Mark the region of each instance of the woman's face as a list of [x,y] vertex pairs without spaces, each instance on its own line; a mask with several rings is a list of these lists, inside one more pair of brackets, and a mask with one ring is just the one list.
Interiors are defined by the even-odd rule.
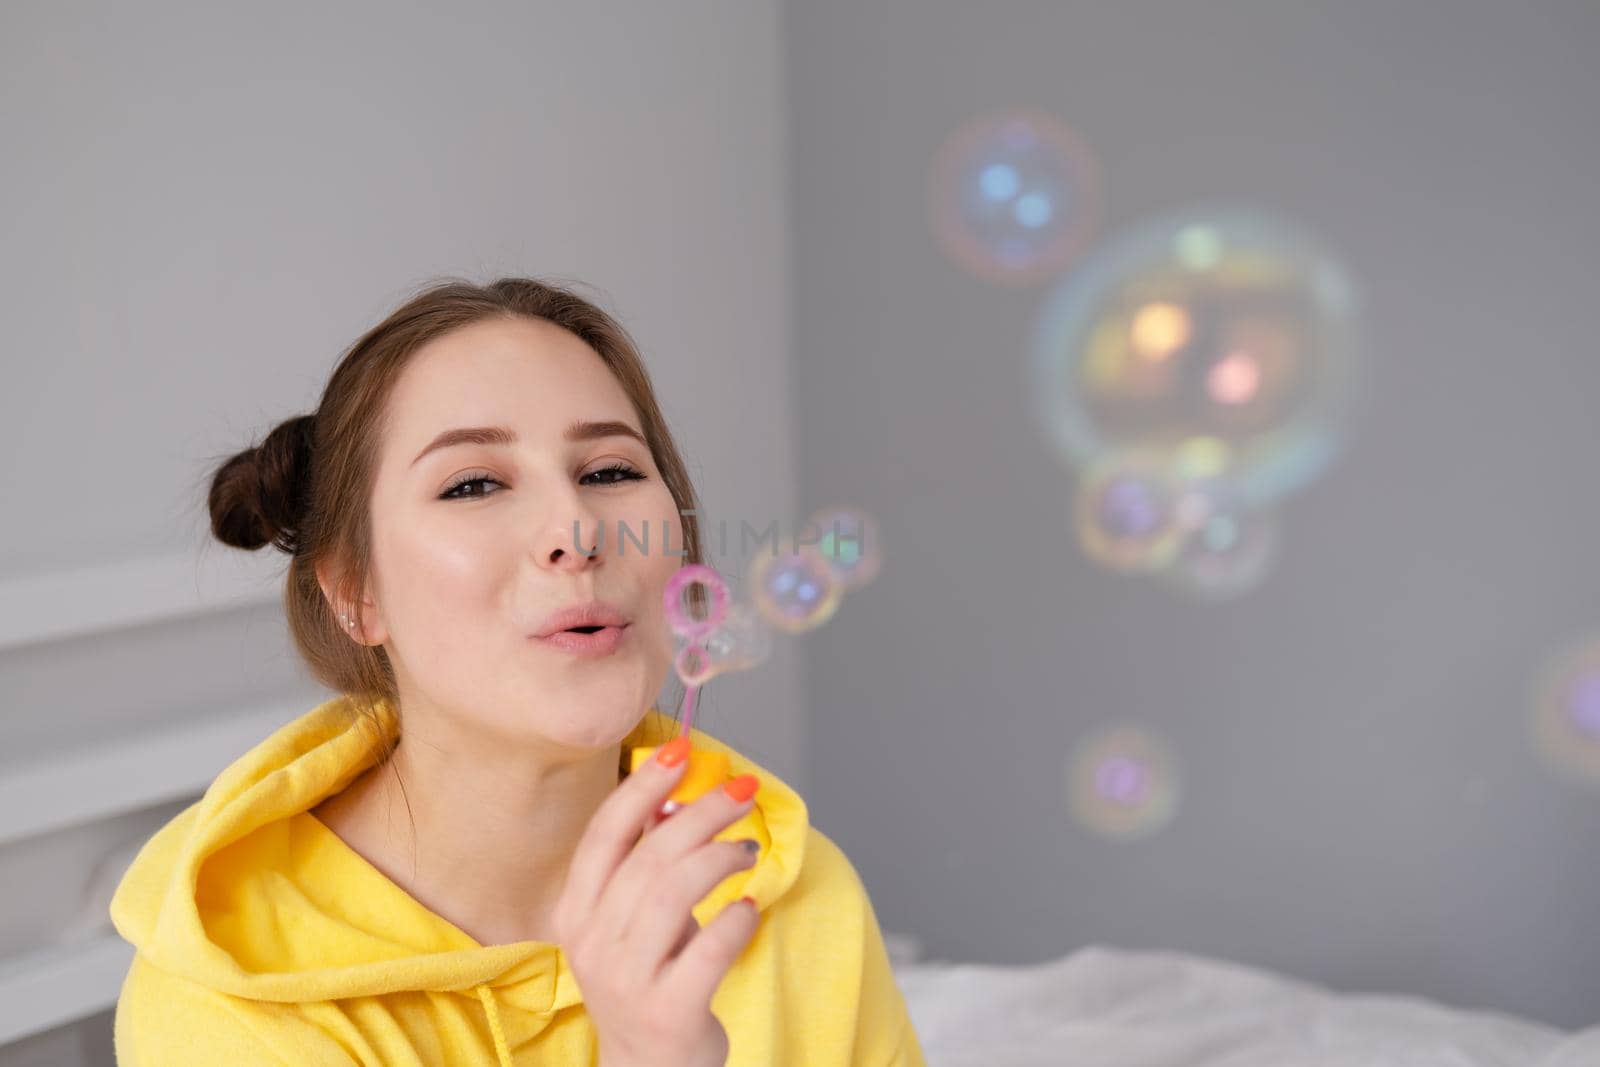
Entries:
[[[673,649],[661,602],[665,583],[686,561],[676,504],[643,440],[616,431],[593,437],[568,432],[577,423],[619,422],[642,436],[643,427],[625,393],[594,350],[572,333],[545,321],[517,318],[478,322],[436,339],[416,352],[392,391],[372,500],[374,559],[365,640],[384,644],[396,669],[401,705],[407,715],[436,714],[499,734],[508,742],[535,740],[561,749],[595,749],[620,742],[655,700],[669,668]],[[617,648],[602,656],[581,656],[535,638],[544,620],[559,609],[595,600],[611,606],[630,621]],[[516,437],[510,444],[463,443],[428,449],[442,432],[475,427],[503,427]]]

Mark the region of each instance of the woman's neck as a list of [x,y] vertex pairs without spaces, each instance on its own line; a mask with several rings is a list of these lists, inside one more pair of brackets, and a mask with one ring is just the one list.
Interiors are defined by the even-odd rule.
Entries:
[[393,762],[371,768],[341,792],[324,799],[311,811],[349,846],[421,904],[485,946],[531,940],[554,942],[550,918],[565,882],[572,855],[595,810],[618,784],[621,746],[613,746],[579,762],[542,763],[523,752],[493,754],[413,741],[397,746]]

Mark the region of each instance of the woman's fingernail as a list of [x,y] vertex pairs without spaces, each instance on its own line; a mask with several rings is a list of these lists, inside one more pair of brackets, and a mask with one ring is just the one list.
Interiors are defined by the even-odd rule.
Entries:
[[689,755],[691,745],[688,737],[680,736],[668,742],[657,750],[655,757],[656,761],[662,765],[669,768],[679,766]]
[[725,783],[723,788],[727,795],[737,802],[742,803],[750,799],[757,791],[759,787],[759,779],[754,774],[744,774]]
[[749,853],[754,854],[758,854],[760,850],[760,846],[759,842],[753,839],[740,839],[737,843]]

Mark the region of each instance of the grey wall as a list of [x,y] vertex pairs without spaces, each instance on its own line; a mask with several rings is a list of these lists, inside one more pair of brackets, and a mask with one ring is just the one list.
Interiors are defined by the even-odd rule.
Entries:
[[[1031,963],[1089,943],[1188,950],[1264,965],[1347,989],[1407,992],[1574,1025],[1600,1020],[1600,925],[1595,922],[1600,795],[1555,781],[1528,744],[1528,688],[1542,656],[1600,624],[1595,547],[1600,511],[1592,468],[1600,435],[1594,256],[1600,237],[1592,177],[1600,163],[1600,7],[1582,3],[947,3],[811,0],[785,6],[794,162],[795,382],[805,501],[857,500],[882,520],[884,574],[807,641],[815,817],[859,864],[886,926],[912,931],[944,958]],[[1065,521],[1074,477],[1049,454],[1024,405],[1026,346],[1044,288],[996,289],[942,259],[923,215],[926,166],[942,139],[971,115],[1010,105],[1051,110],[1095,147],[1106,174],[1106,229],[1215,196],[1247,201],[1299,220],[1331,243],[1368,293],[1369,382],[1347,455],[1286,508],[1285,555],[1262,587],[1240,601],[1207,607],[1090,565]],[[1059,797],[1062,756],[1087,729],[1126,714],[1165,731],[1182,757],[1188,796],[1166,832],[1139,843],[1107,843],[1070,822]]]

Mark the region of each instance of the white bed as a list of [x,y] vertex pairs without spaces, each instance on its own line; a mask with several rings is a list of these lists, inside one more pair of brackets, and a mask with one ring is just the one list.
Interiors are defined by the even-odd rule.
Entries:
[[930,1067],[1372,1067],[1600,1067],[1600,1025],[1574,1034],[1504,1015],[1450,1009],[1423,999],[1394,996],[1346,995],[1256,969],[1174,953],[1124,951],[1094,946],[1037,966],[1013,967],[921,961],[911,938],[888,935],[891,958]]

